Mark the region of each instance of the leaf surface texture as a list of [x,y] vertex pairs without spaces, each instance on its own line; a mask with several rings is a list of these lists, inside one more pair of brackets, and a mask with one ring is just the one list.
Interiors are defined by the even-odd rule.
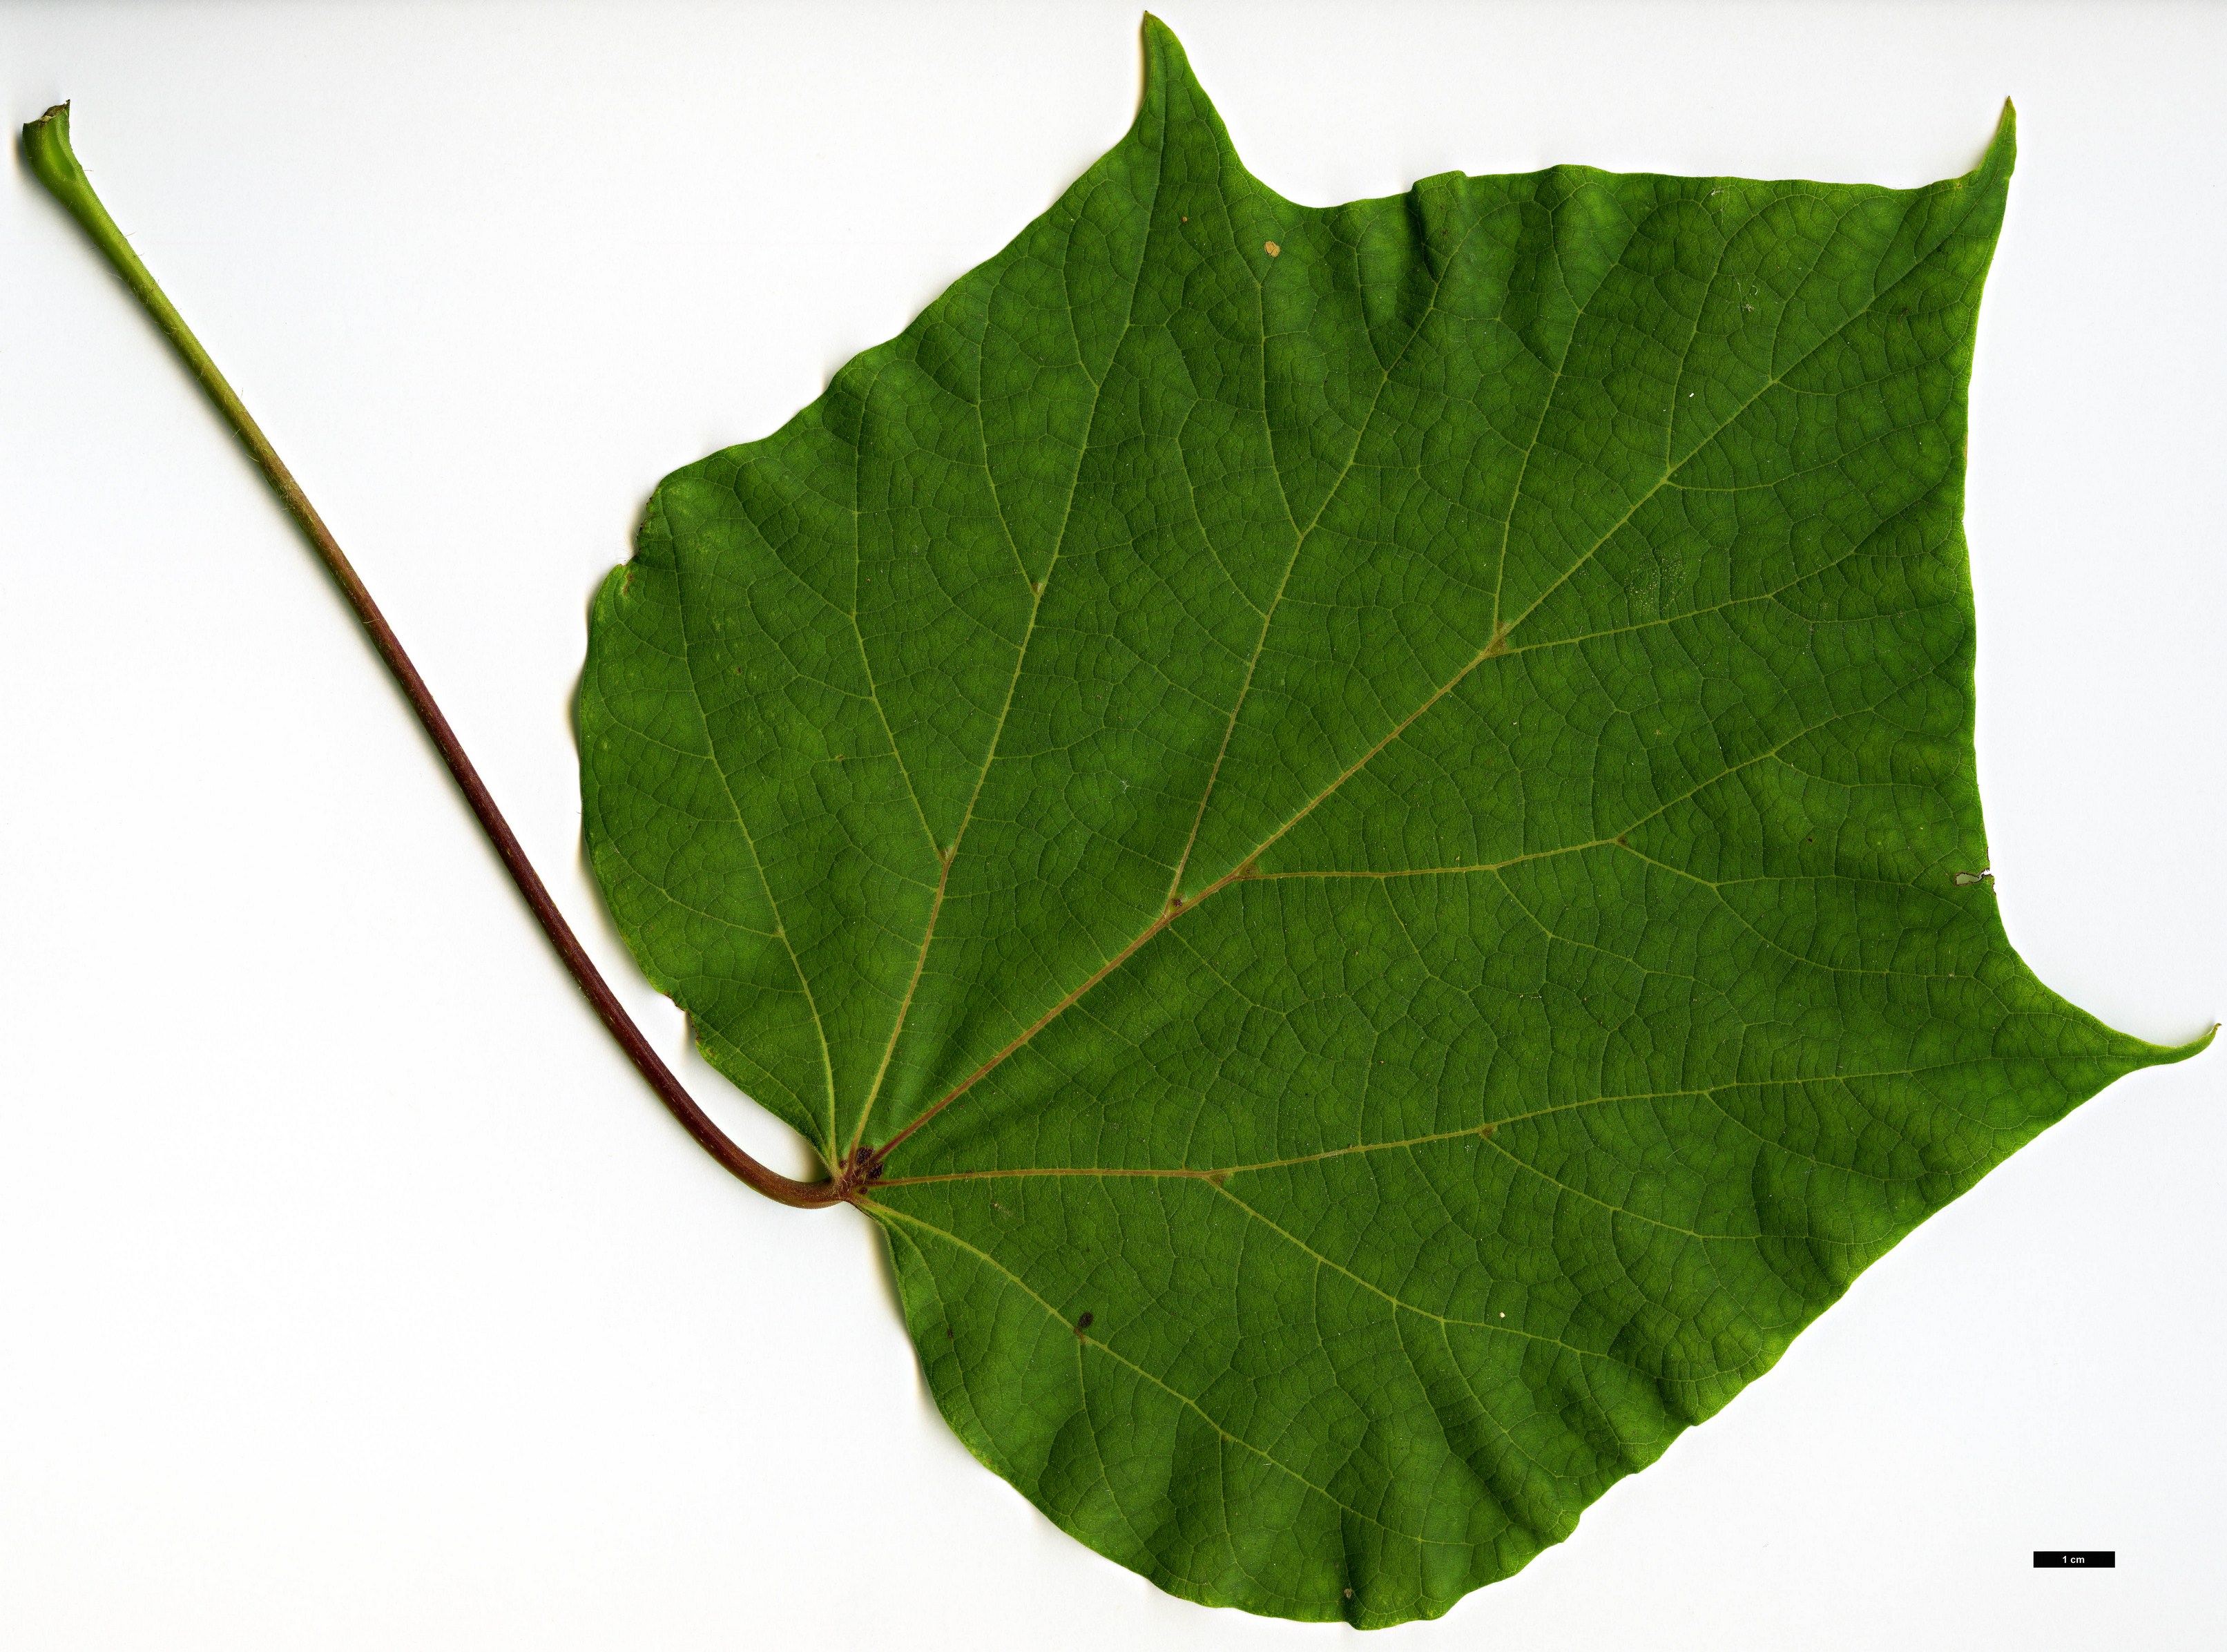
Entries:
[[895,1141],[866,1204],[890,1242],[909,1329],[942,1413],[969,1447],[1071,1534],[1185,1598],[1371,1626],[1434,1615],[1571,1534],[1584,1507],[1739,1393],[1869,1263],[2039,1131],[2122,1073],[2179,1055],[2112,1031],[2043,987],[2008,947],[1997,915],[1973,769],[1973,614],[1960,518],[1974,322],[2013,157],[2009,121],[1973,174],[1918,190],[1553,170],[1426,179],[1399,198],[1302,208],[1248,175],[1171,34],[1148,21],[1146,91],[1133,129],[1048,212],[773,435],[669,476],[597,603],[579,709],[587,833],[609,903],[647,973],[687,1010],[708,1058],[837,1162]]

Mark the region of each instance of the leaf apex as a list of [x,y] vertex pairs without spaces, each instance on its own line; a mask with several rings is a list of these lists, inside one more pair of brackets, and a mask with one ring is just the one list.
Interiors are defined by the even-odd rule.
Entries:
[[2175,1064],[2203,1053],[2211,1045],[2220,1028],[2220,1023],[2215,1022],[2197,1036],[2185,1043],[2175,1045],[2155,1043],[2135,1036],[2111,1030],[2116,1036],[2139,1050],[2129,1070]]
[[2014,168],[2017,151],[2016,131],[2017,124],[2014,102],[2007,96],[2004,101],[1997,126],[1980,164],[1975,170],[1975,175],[1998,174],[2007,177]]
[[2197,1037],[2179,1046],[2160,1047],[2162,1050],[2158,1064],[2170,1064],[2188,1059],[2202,1053],[2211,1045],[2220,1028],[2220,1024],[2216,1021]]
[[1148,107],[1165,98],[1171,84],[1196,80],[1184,48],[1172,29],[1156,15],[1147,10],[1142,16],[1141,34],[1145,56],[1144,105]]

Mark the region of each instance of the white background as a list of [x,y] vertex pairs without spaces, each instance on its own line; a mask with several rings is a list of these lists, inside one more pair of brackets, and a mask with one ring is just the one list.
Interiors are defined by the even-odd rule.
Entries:
[[[866,1221],[776,1208],[729,1181],[668,1122],[576,998],[314,563],[175,364],[73,228],[19,170],[0,176],[0,1642],[12,1648],[1329,1647],[1350,1635],[1191,1607],[1072,1543],[959,1447],[925,1396]],[[0,115],[14,124],[72,97],[79,150],[110,204],[348,545],[565,905],[660,1046],[681,1058],[680,1017],[634,973],[583,871],[569,712],[589,595],[664,471],[775,426],[1037,213],[1129,123],[1139,78],[1133,3],[1050,6],[0,5]],[[2227,431],[2227,125],[2217,111],[2227,9],[1165,3],[1253,170],[1303,202],[1399,192],[1417,175],[1549,164],[1915,184],[1968,169],[2014,94],[2024,150],[1982,319],[1973,405],[1969,526],[1981,630],[1980,765],[2007,924],[2041,977],[2119,1027],[2178,1043],[2224,1010],[2220,495]],[[1419,1648],[2191,1648],[2221,1644],[2224,1052],[2219,1053],[2115,1086],[1886,1258],[1755,1388],[1592,1508],[1573,1540],[1390,1645]],[[798,1145],[692,1056],[684,1075],[748,1145],[801,1171]],[[2115,1572],[2033,1572],[2032,1549],[2115,1547]]]

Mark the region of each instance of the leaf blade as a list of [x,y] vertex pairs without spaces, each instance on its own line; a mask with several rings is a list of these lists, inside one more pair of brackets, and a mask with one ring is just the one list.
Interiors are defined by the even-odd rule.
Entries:
[[1148,22],[1146,95],[1131,133],[1050,211],[775,437],[700,462],[660,488],[633,571],[598,603],[582,699],[584,786],[597,872],[645,968],[692,1011],[711,1059],[838,1159],[857,1141],[893,1147],[868,1204],[890,1236],[909,1324],[941,1409],[973,1451],[1078,1537],[1190,1599],[1371,1624],[1435,1614],[1569,1534],[1584,1506],[1758,1375],[1866,1264],[2044,1126],[2122,1072],[2178,1056],[2111,1032],[2047,992],[2009,950],[1988,883],[1971,757],[1971,608],[1958,518],[1971,331],[2013,153],[2009,121],[1974,174],[1919,191],[1553,171],[1426,180],[1404,197],[1318,211],[1285,201],[1247,175],[1171,35]]

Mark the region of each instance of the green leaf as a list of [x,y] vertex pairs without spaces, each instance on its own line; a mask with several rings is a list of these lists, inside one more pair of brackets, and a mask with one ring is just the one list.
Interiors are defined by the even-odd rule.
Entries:
[[1597,173],[1428,178],[1400,198],[1307,209],[1248,175],[1171,35],[1148,20],[1144,105],[1132,131],[1047,213],[779,431],[669,476],[597,603],[579,710],[588,839],[609,903],[645,971],[689,1011],[708,1058],[867,1185],[937,1402],[969,1449],[1077,1538],[1191,1600],[1372,1626],[1435,1615],[1571,1533],[1586,1505],[1733,1397],[1872,1261],[2045,1126],[2122,1073],[2183,1056],[2112,1031],[2045,989],[2010,950],[1998,918],[1973,770],[1972,609],[1959,515],[1975,315],[2013,167],[2011,119],[1971,175],[1919,190]]

